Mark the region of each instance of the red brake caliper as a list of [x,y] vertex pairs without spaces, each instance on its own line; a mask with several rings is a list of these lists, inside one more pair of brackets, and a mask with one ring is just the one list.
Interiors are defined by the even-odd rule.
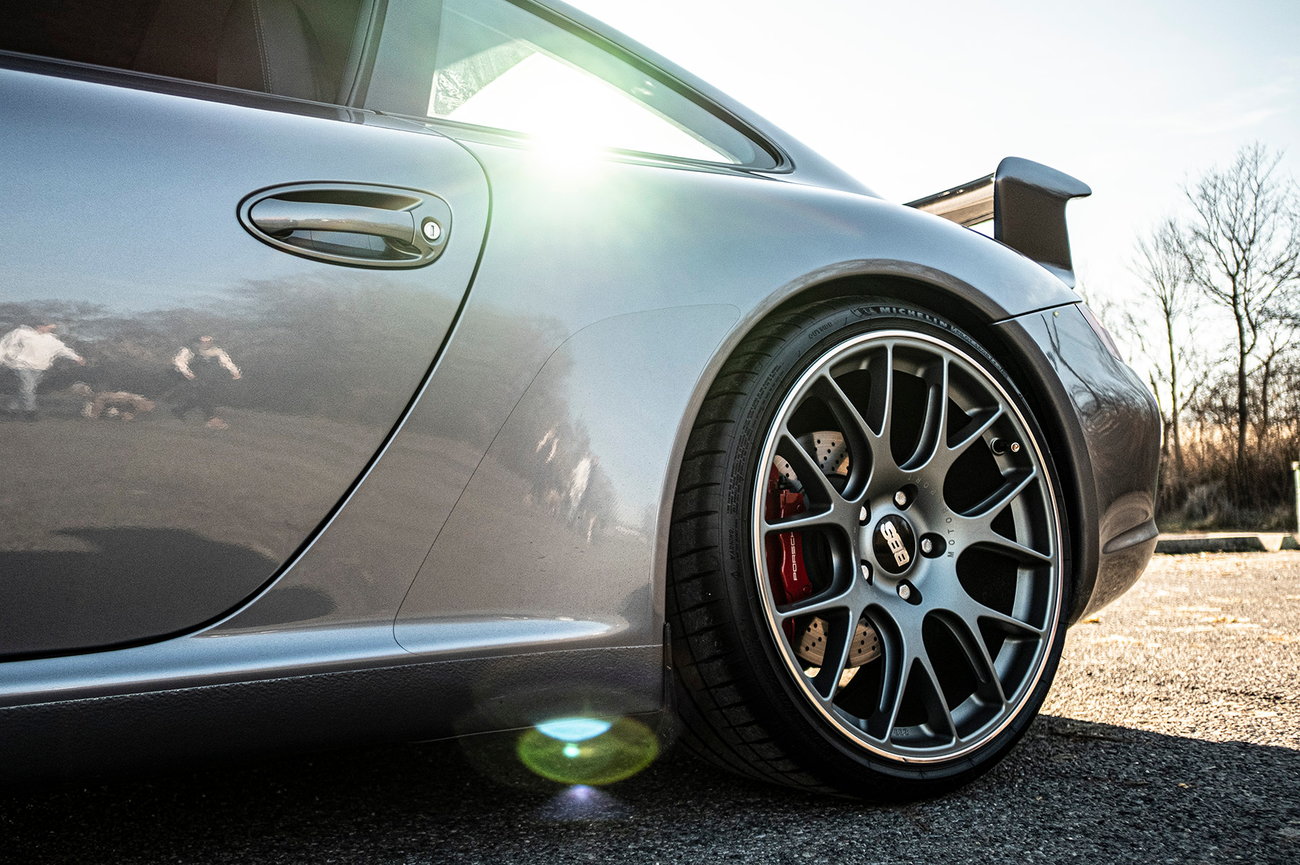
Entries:
[[[766,540],[766,553],[773,591],[778,603],[790,604],[808,597],[813,590],[806,571],[801,532],[789,531],[769,535]],[[770,474],[764,515],[769,523],[792,517],[806,511],[806,500],[802,493],[780,488],[781,473],[774,467]],[[784,627],[788,639],[794,640],[794,620],[786,620]]]

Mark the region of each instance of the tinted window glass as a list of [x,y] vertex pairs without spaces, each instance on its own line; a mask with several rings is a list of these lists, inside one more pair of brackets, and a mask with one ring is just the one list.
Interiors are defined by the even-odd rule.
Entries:
[[0,28],[0,49],[89,64],[325,102],[335,102],[343,85],[362,0],[5,0],[5,23]]
[[[744,135],[688,97],[632,63],[623,60],[577,34],[502,0],[444,0],[432,46],[432,70],[410,87],[423,88],[416,99],[404,99],[407,106],[427,116],[590,146],[608,147],[716,162],[755,164],[771,161]],[[385,109],[372,98],[371,107]],[[386,92],[383,84],[371,94]]]

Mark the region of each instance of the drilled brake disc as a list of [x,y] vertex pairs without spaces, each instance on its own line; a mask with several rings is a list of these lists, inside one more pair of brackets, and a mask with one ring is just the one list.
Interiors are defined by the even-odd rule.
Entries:
[[[863,665],[879,657],[881,653],[879,637],[875,629],[864,621],[859,621],[854,633],[846,667],[851,668]],[[819,667],[823,664],[825,653],[827,630],[827,623],[821,617],[816,617],[809,623],[800,636],[797,654],[800,659]]]
[[[819,431],[801,436],[798,440],[806,451],[813,454],[821,471],[828,476],[847,476],[849,468],[849,452],[843,435],[837,431]],[[772,463],[780,475],[788,482],[796,482],[797,475],[790,463],[778,454]]]
[[[799,437],[798,442],[816,459],[819,469],[827,476],[847,476],[849,469],[849,451],[843,435],[837,431],[818,431]],[[818,667],[823,663],[826,639],[826,622],[819,617],[813,619],[805,628],[800,636],[797,654],[803,660]],[[847,666],[851,668],[863,665],[880,656],[881,652],[878,635],[867,622],[860,621],[855,630]],[[796,482],[796,476],[792,466],[782,457],[777,456],[774,463],[777,470],[787,481]]]

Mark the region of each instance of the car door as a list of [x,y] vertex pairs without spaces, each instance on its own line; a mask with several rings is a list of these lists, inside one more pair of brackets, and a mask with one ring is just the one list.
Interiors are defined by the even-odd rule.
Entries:
[[0,234],[0,454],[0,657],[53,654],[137,643],[183,632],[220,618],[263,588],[313,537],[379,453],[426,378],[464,299],[485,234],[489,194],[482,170],[460,145],[437,135],[394,131],[374,114],[293,98],[0,52],[0,102],[4,115],[0,187],[6,226]]
[[[647,567],[664,468],[649,457],[655,442],[670,438],[687,409],[688,387],[737,316],[738,307],[708,308],[728,280],[752,293],[776,273],[756,263],[792,235],[760,222],[766,201],[754,173],[777,168],[779,154],[741,121],[698,90],[606,37],[563,5],[522,0],[390,0],[364,105],[457,138],[482,161],[493,187],[493,226],[463,322],[424,401],[455,405],[462,395],[448,392],[453,382],[477,374],[471,410],[443,414],[417,409],[394,445],[395,456],[418,431],[435,440],[482,440],[486,455],[471,462],[411,449],[411,461],[440,483],[409,491],[388,464],[370,477],[362,495],[397,503],[433,523],[437,532],[386,545],[381,557],[415,576],[401,585],[402,603],[395,626],[398,642],[414,653],[437,651],[466,641],[516,643],[607,640],[649,644],[661,638]],[[350,506],[312,554],[377,532],[373,517],[360,520]],[[736,267],[739,236],[757,237],[754,227],[775,236],[750,267]],[[451,421],[473,417],[486,433],[465,435]],[[512,338],[509,355],[494,359],[492,348],[505,332]]]

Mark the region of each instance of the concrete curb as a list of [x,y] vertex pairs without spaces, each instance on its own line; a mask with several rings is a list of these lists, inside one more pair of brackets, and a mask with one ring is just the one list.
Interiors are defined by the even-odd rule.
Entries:
[[1224,533],[1168,534],[1159,534],[1155,552],[1164,554],[1263,552],[1276,552],[1280,550],[1300,550],[1297,535],[1288,533]]

